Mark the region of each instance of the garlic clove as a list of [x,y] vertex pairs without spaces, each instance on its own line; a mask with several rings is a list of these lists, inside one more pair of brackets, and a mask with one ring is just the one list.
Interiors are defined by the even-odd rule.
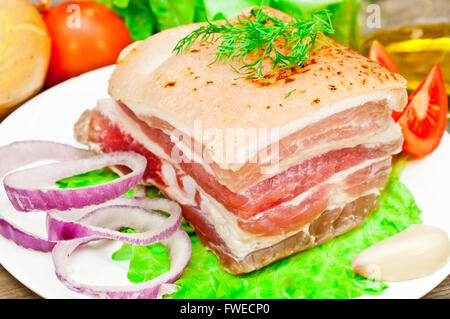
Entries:
[[415,279],[426,276],[438,270],[446,264],[449,256],[450,250],[449,238],[445,231],[436,227],[427,225],[413,225],[398,234],[379,242],[364,250],[353,259],[351,267],[355,272],[364,277],[369,279],[387,281],[403,281]]

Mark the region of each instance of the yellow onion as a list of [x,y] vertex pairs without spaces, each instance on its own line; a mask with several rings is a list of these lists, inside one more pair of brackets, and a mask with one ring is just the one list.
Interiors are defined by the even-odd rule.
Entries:
[[50,57],[51,40],[45,25],[37,9],[30,3],[26,0],[0,0],[0,120],[10,113],[16,107],[39,91],[42,87],[45,79]]

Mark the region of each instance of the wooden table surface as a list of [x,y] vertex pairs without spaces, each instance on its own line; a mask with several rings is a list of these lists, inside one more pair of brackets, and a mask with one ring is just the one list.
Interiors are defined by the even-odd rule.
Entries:
[[[13,277],[0,265],[0,299],[39,299],[40,297],[34,293],[24,286]],[[428,299],[432,298],[437,299],[450,299],[450,275],[441,284],[424,297]]]

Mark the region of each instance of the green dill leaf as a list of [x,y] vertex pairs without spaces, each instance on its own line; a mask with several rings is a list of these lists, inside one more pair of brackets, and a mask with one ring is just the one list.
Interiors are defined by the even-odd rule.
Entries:
[[292,90],[285,95],[285,99],[287,99],[292,93],[296,91],[296,89],[294,89]]
[[[210,43],[219,42],[213,53],[214,59],[209,65],[216,63],[228,63],[232,62],[243,64],[239,67],[232,66],[233,70],[249,79],[263,77],[264,60],[270,60],[273,71],[294,67],[299,67],[305,64],[311,57],[311,53],[317,46],[317,39],[326,40],[325,33],[329,34],[334,32],[331,20],[330,13],[326,10],[322,10],[313,14],[311,20],[301,19],[294,19],[289,22],[266,14],[260,5],[259,9],[252,9],[248,18],[244,20],[238,17],[235,23],[225,19],[223,23],[214,23],[210,21],[192,32],[178,42],[173,51],[177,54],[185,54],[197,41]],[[283,44],[280,50],[280,40]]]

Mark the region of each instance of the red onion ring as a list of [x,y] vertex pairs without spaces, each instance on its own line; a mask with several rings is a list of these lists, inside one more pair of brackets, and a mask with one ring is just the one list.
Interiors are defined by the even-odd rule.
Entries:
[[[73,208],[80,208],[91,205],[97,205],[118,197],[126,193],[141,181],[146,167],[146,159],[140,155],[132,152],[116,152],[95,156],[85,159],[80,159],[60,162],[22,170],[8,175],[4,178],[4,185],[8,198],[17,210],[26,212],[34,210],[39,210],[46,211],[54,209],[61,211]],[[43,190],[38,188],[47,185],[55,185],[56,181],[61,179],[90,171],[96,169],[107,167],[116,165],[123,165],[133,169],[131,173],[109,182],[98,185],[72,189],[51,189]]]
[[[161,198],[145,198],[128,197],[126,198],[119,198],[107,206],[98,208],[90,212],[78,213],[78,219],[73,219],[74,212],[68,212],[69,217],[59,212],[51,212],[47,214],[47,222],[48,238],[53,241],[57,241],[90,236],[98,236],[138,245],[148,245],[165,240],[174,234],[180,227],[182,215],[180,206],[176,202]],[[119,230],[124,227],[130,227],[137,231],[137,233],[123,233]],[[158,218],[162,215],[152,210],[160,210],[171,213],[169,217]],[[158,216],[156,226],[154,215]]]
[[31,163],[43,160],[56,160],[60,161],[87,158],[91,157],[95,155],[93,152],[68,145],[49,141],[21,141],[19,142],[15,142],[0,148],[0,159],[1,163],[0,168],[0,177],[4,176],[8,172]]
[[[141,180],[147,163],[145,158],[133,152],[118,152],[95,156],[93,153],[63,144],[41,141],[27,141],[14,143],[0,148],[0,176],[27,164],[41,160],[56,160],[60,162],[14,172],[5,177],[4,184],[8,198],[16,209],[23,212],[34,210],[47,211],[47,224],[48,240],[24,231],[6,219],[0,217],[0,234],[23,247],[45,252],[52,252],[57,277],[70,289],[94,297],[117,298],[151,298],[160,297],[173,289],[171,284],[178,279],[189,261],[191,253],[191,243],[187,234],[180,228],[181,220],[181,207],[176,203],[166,199],[134,198],[117,198],[127,192]],[[78,247],[92,241],[102,239],[113,239],[132,244],[145,245],[162,242],[170,252],[171,267],[169,271],[148,282],[122,287],[99,287],[80,284],[70,279],[67,270],[68,257]],[[41,190],[42,184],[52,186],[58,180],[92,170],[114,165],[125,165],[132,169],[131,173],[104,184],[74,189],[51,189]],[[119,232],[122,227],[131,227],[139,233],[126,234]],[[170,212],[169,218],[153,211],[160,210]],[[89,205],[101,205],[94,209]]]
[[[21,141],[9,144],[0,148],[0,177],[2,177],[11,171],[31,163],[46,160],[50,160],[63,161],[68,160],[89,158],[96,155],[92,152],[64,144],[47,141]],[[26,248],[44,252],[50,252],[56,243],[23,230],[17,225],[11,222],[6,218],[0,217],[0,234],[19,245]]]
[[[122,162],[116,162],[112,161],[113,154],[108,161],[109,154],[97,156],[92,152],[56,142],[42,141],[21,141],[0,147],[0,178],[11,171],[31,163],[46,160],[55,160],[61,162],[12,173],[5,177],[4,184],[7,195],[14,207],[20,211],[28,211],[34,209],[46,211],[57,208],[66,209],[77,208],[91,204],[100,204],[125,193],[141,180],[146,164],[145,158],[135,153],[130,153],[130,161],[124,161],[127,153],[121,152],[118,159]],[[94,169],[106,167],[106,164],[113,165],[122,163],[128,166],[126,162],[132,162],[132,166],[139,169],[123,177],[110,182],[95,186],[76,189],[61,189],[42,191],[36,188],[42,180],[48,185],[62,178],[68,177]],[[24,230],[7,219],[0,217],[0,233],[20,246],[48,253],[56,243],[52,240],[47,240]],[[28,185],[23,185],[29,181],[31,175],[33,179],[30,183],[35,185],[35,189],[29,189]],[[8,183],[9,180],[13,186],[23,188],[23,190],[15,189]]]
[[103,236],[94,236],[63,241],[58,242],[52,252],[52,255],[55,266],[55,273],[59,280],[67,287],[72,290],[92,297],[101,298],[127,299],[132,298],[155,298],[160,296],[160,290],[163,286],[178,280],[187,265],[191,255],[192,247],[189,237],[181,228],[171,237],[166,241],[160,242],[169,250],[170,266],[169,271],[149,281],[141,283],[124,286],[96,286],[83,284],[70,279],[70,275],[68,270],[69,258],[73,251],[80,246],[95,240],[103,239]]
[[39,237],[24,231],[15,225],[0,217],[0,235],[8,239],[25,248],[43,252],[51,252],[56,243]]

